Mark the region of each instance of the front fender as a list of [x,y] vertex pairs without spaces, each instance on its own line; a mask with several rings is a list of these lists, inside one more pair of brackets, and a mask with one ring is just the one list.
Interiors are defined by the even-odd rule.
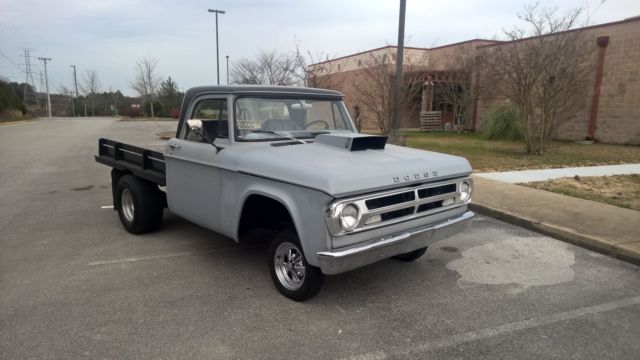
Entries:
[[320,266],[316,254],[321,251],[327,251],[331,249],[331,242],[324,219],[324,208],[333,198],[319,191],[299,186],[247,175],[242,175],[242,179],[238,182],[239,186],[239,203],[243,205],[238,207],[235,218],[235,238],[238,239],[238,232],[243,209],[248,198],[253,195],[259,195],[267,197],[279,202],[286,208],[292,219],[304,253],[308,263],[314,266]]

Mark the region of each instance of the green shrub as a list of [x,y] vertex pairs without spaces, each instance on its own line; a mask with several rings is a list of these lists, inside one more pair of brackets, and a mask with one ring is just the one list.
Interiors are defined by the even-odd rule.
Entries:
[[490,140],[519,140],[523,139],[518,111],[514,106],[507,105],[497,108],[490,116],[489,123],[485,131],[486,138]]

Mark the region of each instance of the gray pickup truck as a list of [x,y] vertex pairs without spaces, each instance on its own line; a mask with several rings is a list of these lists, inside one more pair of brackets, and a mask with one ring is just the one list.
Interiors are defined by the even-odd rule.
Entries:
[[311,298],[321,289],[324,274],[338,274],[391,257],[404,261],[412,261],[422,256],[430,244],[463,230],[474,214],[467,209],[472,193],[471,167],[465,158],[386,144],[386,137],[357,133],[339,92],[312,88],[250,86],[213,86],[192,88],[185,95],[175,137],[168,140],[163,153],[101,138],[96,161],[112,167],[111,174],[114,206],[126,231],[139,235],[159,228],[165,208],[190,221],[240,242],[255,233],[270,244],[268,265],[274,284],[284,296],[299,301]]

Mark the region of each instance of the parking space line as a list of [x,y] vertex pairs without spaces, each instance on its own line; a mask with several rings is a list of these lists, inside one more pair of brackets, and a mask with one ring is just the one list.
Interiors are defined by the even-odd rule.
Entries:
[[112,209],[115,207],[112,205],[104,205],[106,206],[101,206],[101,209]]
[[345,358],[343,358],[349,360],[364,359],[383,359],[400,355],[407,355],[430,351],[442,348],[446,348],[466,343],[502,335],[518,331],[555,323],[574,319],[588,315],[591,315],[626,307],[640,305],[640,296],[634,297],[568,311],[515,322],[486,328],[474,331],[459,334],[446,338],[429,341],[423,344],[397,351],[391,351],[387,352],[381,351],[360,354]]
[[245,246],[243,247],[233,247],[204,251],[173,253],[149,256],[145,256],[124,258],[111,260],[95,261],[87,263],[87,266],[94,267],[92,266],[110,265],[115,264],[130,263],[142,261],[165,259],[169,258],[189,256],[201,255],[213,253],[230,251],[252,249],[250,248],[255,248],[258,246]]

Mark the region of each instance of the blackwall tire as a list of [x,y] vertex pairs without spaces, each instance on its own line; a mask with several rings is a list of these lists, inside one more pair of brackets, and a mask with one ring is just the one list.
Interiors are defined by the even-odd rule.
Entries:
[[271,276],[274,284],[280,293],[286,297],[295,301],[305,301],[315,296],[320,290],[322,286],[324,276],[319,268],[309,265],[306,260],[303,253],[295,230],[290,229],[286,229],[277,233],[272,241],[269,251],[269,267]]
[[423,247],[425,248],[418,249],[407,253],[394,256],[393,258],[401,261],[408,262],[414,261],[418,259],[423,256],[426,252],[428,248],[429,247]]
[[119,181],[116,190],[116,206],[121,222],[127,231],[133,234],[142,234],[156,230],[160,225],[162,221],[164,206],[161,192],[156,185],[147,181],[131,175],[124,175]]

